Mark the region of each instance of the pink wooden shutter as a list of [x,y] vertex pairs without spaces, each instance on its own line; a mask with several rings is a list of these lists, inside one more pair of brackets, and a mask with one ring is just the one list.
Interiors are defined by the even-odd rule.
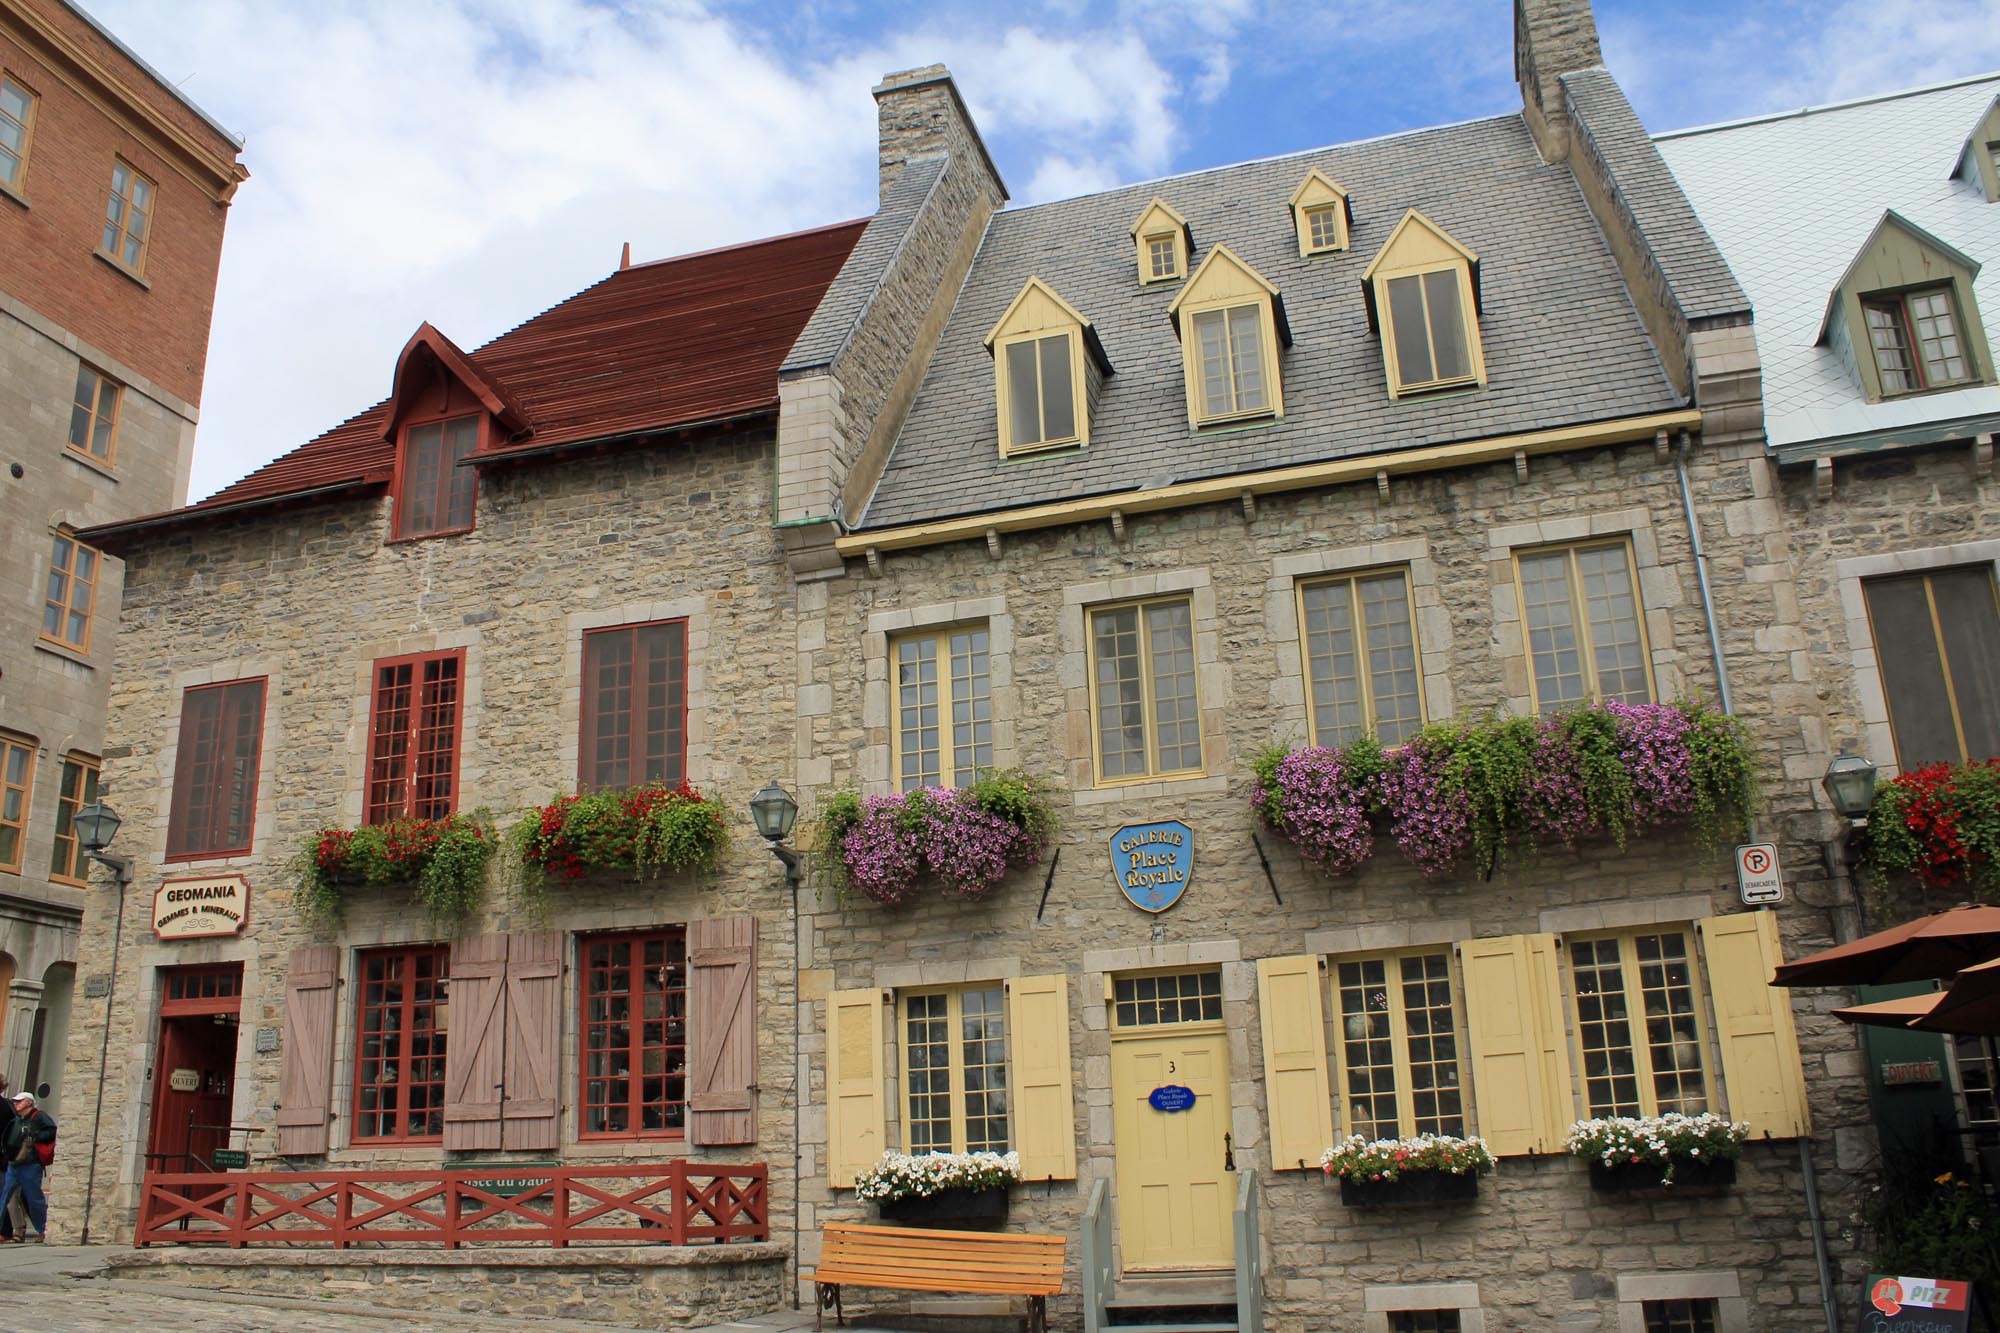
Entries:
[[339,950],[333,946],[311,946],[293,950],[288,961],[286,1004],[277,1113],[277,1153],[288,1156],[317,1155],[328,1152],[332,1058],[335,1024]]
[[560,1063],[562,937],[559,933],[520,934],[509,937],[507,964],[501,1148],[552,1151],[558,1148],[558,1074]]
[[452,947],[449,985],[450,1023],[447,1034],[443,1147],[449,1151],[496,1150],[501,1147],[500,1122],[503,1064],[503,1006],[509,939],[503,935],[482,935],[456,941]]
[[689,1142],[699,1145],[746,1144],[756,1142],[756,923],[754,917],[740,916],[689,923],[690,1015]]

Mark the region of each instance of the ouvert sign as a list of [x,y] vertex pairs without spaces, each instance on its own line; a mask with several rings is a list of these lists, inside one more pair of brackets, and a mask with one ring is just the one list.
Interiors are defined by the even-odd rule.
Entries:
[[192,939],[239,934],[246,924],[249,892],[247,881],[237,874],[194,878],[167,879],[155,891],[153,923],[156,934],[162,940]]

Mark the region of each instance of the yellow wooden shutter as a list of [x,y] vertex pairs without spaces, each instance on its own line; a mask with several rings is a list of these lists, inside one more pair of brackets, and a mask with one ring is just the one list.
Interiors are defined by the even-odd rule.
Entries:
[[1315,955],[1264,958],[1258,961],[1259,1003],[1264,1054],[1270,1166],[1275,1170],[1315,1169],[1322,1151],[1332,1143],[1332,1126],[1319,962]]
[[1783,961],[1775,912],[1752,911],[1702,919],[1695,924],[1703,940],[1730,1118],[1748,1122],[1755,1137],[1787,1138],[1809,1135],[1810,1127],[1803,1074],[1788,991],[1768,985],[1776,966]]
[[1022,1180],[1074,1179],[1076,1175],[1075,1124],[1066,975],[1054,974],[1014,978],[1007,983],[1008,1015],[1008,1043],[1013,1089],[1015,1150],[1020,1154]]
[[831,992],[828,1000],[827,1053],[828,1170],[831,1187],[852,1188],[857,1174],[875,1166],[884,1150],[884,1106],[882,998],[875,988]]
[[1571,1073],[1561,1005],[1554,935],[1538,934],[1467,941],[1459,945],[1469,1032],[1474,1099],[1480,1133],[1496,1156],[1561,1151],[1572,1117]]

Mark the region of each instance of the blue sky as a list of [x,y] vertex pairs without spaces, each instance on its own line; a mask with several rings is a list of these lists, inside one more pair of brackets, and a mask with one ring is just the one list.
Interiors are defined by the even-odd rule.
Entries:
[[[245,137],[251,173],[229,218],[191,495],[208,494],[383,396],[400,345],[425,318],[470,348],[606,275],[625,241],[644,260],[863,215],[873,208],[875,130],[869,89],[883,72],[941,60],[953,69],[1019,204],[1202,167],[1514,110],[1510,0],[1429,0],[1424,6],[1360,0],[1050,0],[1005,4],[828,1],[795,5],[704,0],[83,0],[93,13],[215,117]],[[1606,61],[1651,129],[1680,128],[2000,69],[2000,6],[1984,0],[1597,0]]]

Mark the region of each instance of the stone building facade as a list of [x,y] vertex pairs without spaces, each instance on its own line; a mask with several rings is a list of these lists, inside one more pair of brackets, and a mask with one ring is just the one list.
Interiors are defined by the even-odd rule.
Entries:
[[90,799],[104,752],[103,723],[121,579],[120,563],[75,538],[79,529],[180,504],[186,493],[227,204],[246,173],[237,159],[242,145],[80,10],[57,0],[12,0],[0,7],[0,454],[11,469],[0,481],[6,586],[13,590],[0,612],[0,1024],[0,1070],[16,1088],[48,1085],[50,1107],[63,1112],[65,1054],[87,872],[67,825],[71,811]]

